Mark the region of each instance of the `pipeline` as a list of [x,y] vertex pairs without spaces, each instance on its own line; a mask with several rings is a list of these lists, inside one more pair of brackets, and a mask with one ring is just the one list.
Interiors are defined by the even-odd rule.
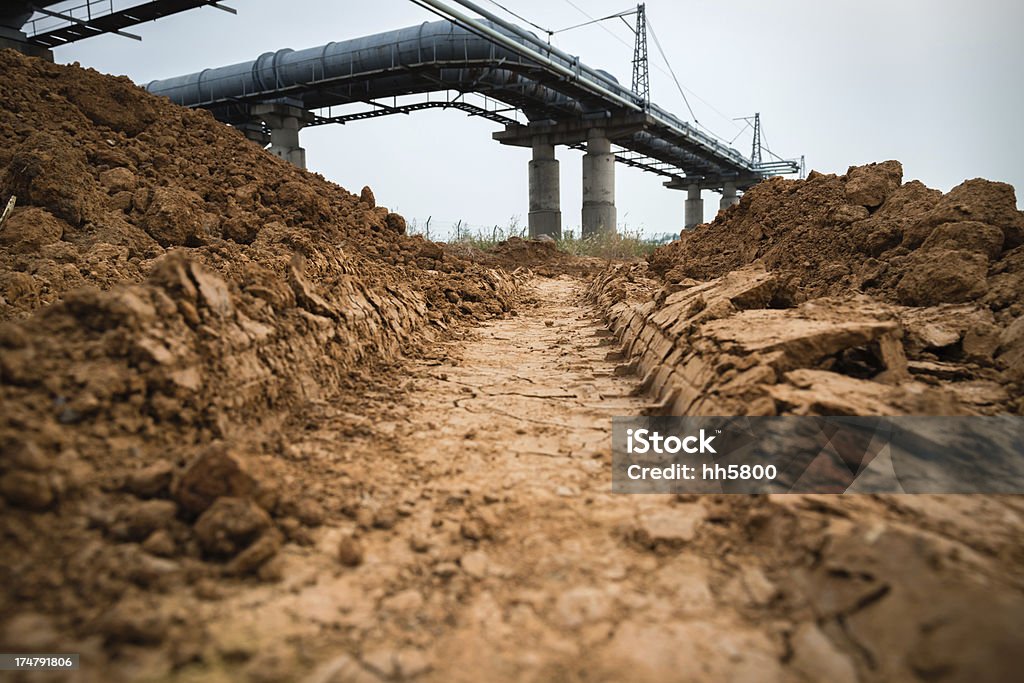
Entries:
[[[181,105],[210,107],[238,100],[256,102],[288,98],[301,101],[303,108],[312,109],[383,97],[446,90],[482,92],[522,109],[528,118],[577,118],[580,114],[608,109],[642,111],[635,95],[608,74],[583,65],[578,59],[552,48],[540,53],[520,29],[512,30],[495,22],[464,18],[473,23],[472,30],[445,20],[301,50],[284,49],[266,53],[251,61],[149,83],[146,88]],[[752,171],[751,162],[738,152],[652,104],[645,113],[675,137],[686,139],[692,147],[706,151],[715,164],[725,164],[737,170]]]

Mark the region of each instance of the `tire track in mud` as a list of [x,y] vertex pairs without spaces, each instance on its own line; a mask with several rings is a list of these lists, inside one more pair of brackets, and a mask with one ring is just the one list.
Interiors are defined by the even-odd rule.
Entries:
[[[735,612],[712,613],[709,562],[694,553],[662,556],[630,541],[639,534],[652,543],[678,548],[689,540],[704,510],[666,497],[614,496],[610,493],[611,417],[639,413],[648,401],[634,394],[640,378],[617,375],[611,339],[597,311],[581,303],[582,282],[572,277],[532,280],[517,315],[483,324],[470,342],[449,342],[446,361],[420,365],[406,422],[396,427],[396,457],[421,475],[382,499],[414,499],[391,527],[387,510],[364,515],[370,531],[362,535],[367,561],[353,574],[376,577],[363,584],[368,619],[357,627],[344,651],[323,655],[308,682],[418,679],[444,681],[574,680],[581,676],[623,680],[666,680],[688,658],[692,672],[753,674],[773,670],[781,653],[776,642],[742,624]],[[718,651],[683,646],[682,620],[700,616],[699,635],[712,640],[721,633],[728,648],[744,652],[721,665]]]
[[[403,442],[409,454],[432,452],[446,460],[447,474],[427,485],[438,489],[432,523],[449,530],[447,551],[460,571],[445,585],[433,586],[448,598],[444,629],[420,650],[432,667],[424,679],[441,681],[518,680],[662,680],[679,675],[680,656],[696,674],[772,672],[779,654],[772,641],[739,622],[735,613],[711,614],[710,563],[693,553],[662,557],[631,541],[636,535],[677,548],[691,538],[693,525],[704,515],[697,505],[678,505],[670,497],[611,495],[611,417],[640,414],[650,400],[636,394],[640,378],[617,373],[616,348],[597,310],[581,303],[581,281],[565,277],[531,281],[532,296],[515,316],[482,325],[477,339],[460,347],[452,362],[433,368],[415,389],[418,420]],[[730,647],[745,650],[727,665],[709,664],[718,654],[687,646],[680,618],[701,617],[701,635],[713,639],[720,631]]]
[[[640,378],[617,376],[606,329],[595,310],[581,303],[581,280],[565,277],[529,281],[516,315],[484,323],[469,340],[442,342],[436,351],[441,360],[421,361],[410,367],[411,399],[374,427],[374,435],[345,441],[329,459],[338,466],[317,469],[320,479],[362,483],[360,501],[347,520],[327,522],[306,547],[289,543],[281,553],[281,582],[237,589],[199,607],[213,649],[221,654],[226,681],[241,668],[252,678],[304,680],[309,683],[397,680],[560,680],[598,673],[620,680],[644,680],[637,659],[655,653],[650,675],[661,678],[678,663],[679,617],[711,616],[708,562],[690,553],[664,557],[629,542],[639,527],[658,543],[683,544],[702,515],[695,504],[678,505],[664,497],[614,496],[610,493],[611,417],[641,412],[647,401],[633,394]],[[770,642],[723,614],[701,624],[703,629],[724,628],[747,650],[740,667],[772,665],[778,654]],[[331,432],[327,426],[296,442],[295,450],[324,451]],[[356,544],[360,562],[354,569],[338,563],[338,544]],[[218,667],[204,666],[202,679],[209,680]],[[604,654],[597,660],[588,653],[600,644]]]
[[[474,467],[486,461],[487,469],[479,479],[462,482],[472,488],[505,488],[508,478],[538,475],[534,484],[522,488],[531,495],[554,494],[559,486],[574,485],[582,490],[606,489],[609,482],[591,472],[596,466],[579,464],[610,458],[610,426],[613,415],[638,413],[645,406],[644,398],[633,395],[637,379],[614,376],[614,363],[605,359],[609,351],[600,318],[578,303],[577,280],[568,277],[532,281],[532,298],[518,316],[492,321],[479,328],[477,338],[458,347],[456,360],[433,368],[417,383],[415,411],[420,422],[407,436],[406,447],[413,453],[419,444],[450,457],[452,462]],[[539,463],[535,457],[545,457],[558,462]]]

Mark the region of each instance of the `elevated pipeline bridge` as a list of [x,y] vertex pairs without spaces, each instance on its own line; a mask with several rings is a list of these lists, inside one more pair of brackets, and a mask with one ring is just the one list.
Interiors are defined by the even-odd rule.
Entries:
[[[616,161],[664,177],[666,187],[688,191],[684,223],[689,228],[703,221],[703,189],[722,192],[722,209],[738,202],[737,193],[772,175],[797,173],[800,165],[796,161],[750,159],[722,141],[649,101],[605,72],[597,70],[469,0],[411,0],[443,18],[435,22],[296,51],[289,49],[267,52],[250,61],[149,83],[147,89],[185,106],[204,108],[294,164],[305,167],[305,153],[298,140],[303,127],[356,121],[435,108],[455,109],[502,125],[492,136],[499,143],[532,148],[533,157],[529,164],[530,234],[557,236],[561,233],[558,145],[584,150],[582,223],[584,235],[616,228],[614,168]],[[32,30],[39,46],[105,28],[119,33],[131,21],[145,20],[141,7],[153,15],[207,5],[230,10],[211,0],[156,0],[114,13],[112,0],[110,12],[90,18],[92,29],[79,24]],[[60,3],[14,1],[42,13],[40,6]]]

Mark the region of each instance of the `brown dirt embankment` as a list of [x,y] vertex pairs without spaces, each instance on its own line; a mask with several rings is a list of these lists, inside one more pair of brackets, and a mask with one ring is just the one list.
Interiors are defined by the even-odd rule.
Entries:
[[806,180],[772,179],[748,191],[739,204],[649,256],[650,269],[619,266],[596,280],[590,292],[609,312],[626,350],[670,411],[680,414],[1021,414],[1024,410],[1024,223],[1011,186],[983,180],[969,180],[946,195],[913,181],[902,185],[902,167],[897,161],[852,168],[845,176],[813,174]]
[[713,222],[682,233],[681,239],[657,251],[650,259],[653,271],[673,282],[685,278],[708,279],[756,262],[780,274],[807,297],[860,292],[881,300],[909,306],[932,306],[945,303],[974,303],[992,310],[1002,324],[1024,314],[1024,213],[1017,210],[1014,188],[1008,184],[980,179],[968,180],[945,195],[916,181],[902,183],[903,169],[897,161],[850,168],[843,176],[812,172],[805,181],[774,178],[747,191],[737,206],[721,213]]
[[[17,207],[0,228],[0,530],[0,617],[22,626],[43,613],[54,615],[59,629],[100,637],[114,652],[124,643],[161,642],[170,630],[190,631],[180,619],[171,624],[152,615],[145,597],[224,575],[274,577],[273,560],[283,542],[301,540],[328,515],[352,509],[367,482],[332,487],[308,477],[288,447],[311,415],[358,406],[365,413],[386,409],[402,390],[389,366],[440,330],[509,312],[515,296],[515,279],[447,253],[438,245],[406,234],[403,218],[377,205],[368,187],[358,196],[270,155],[205,112],[186,110],[145,92],[128,81],[72,66],[59,66],[0,50],[0,202],[16,195]],[[348,420],[342,434],[366,432],[366,417]]]

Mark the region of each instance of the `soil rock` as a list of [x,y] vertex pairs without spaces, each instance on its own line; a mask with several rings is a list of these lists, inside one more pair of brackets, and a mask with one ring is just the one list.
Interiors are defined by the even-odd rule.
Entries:
[[845,189],[845,195],[851,204],[869,208],[879,207],[902,184],[903,170],[902,165],[897,161],[887,161],[880,163],[857,167],[851,167],[847,174],[847,183]]
[[[268,514],[251,500],[231,497],[219,497],[196,521],[194,529],[204,551],[213,557],[226,558],[233,557],[249,546],[266,531],[272,527],[272,520]],[[274,552],[281,543],[278,536]],[[274,553],[271,553],[258,562],[256,566]],[[260,557],[265,553],[261,548]]]
[[0,247],[5,247],[15,254],[30,253],[37,251],[43,247],[60,241],[63,235],[66,224],[45,209],[37,207],[29,207],[21,210],[16,210],[4,223],[0,231]]
[[340,539],[338,547],[338,558],[342,565],[348,567],[355,567],[361,564],[363,560],[363,548],[358,539],[351,535],[345,535]]
[[37,511],[43,510],[49,507],[55,500],[55,493],[48,476],[44,474],[20,470],[6,472],[0,478],[0,494],[6,501],[15,506]]
[[1003,231],[993,226],[973,221],[965,221],[954,223],[946,223],[935,228],[921,246],[922,250],[940,249],[965,251],[984,254],[990,259],[994,259],[1001,253],[1004,240]]
[[130,472],[126,477],[125,488],[141,498],[152,498],[160,496],[168,492],[174,473],[174,468],[171,463],[159,462]]
[[1004,234],[1004,249],[1011,249],[1024,243],[1024,216],[1017,210],[1014,188],[1009,184],[980,179],[968,180],[954,188],[937,203],[934,208],[922,217],[914,233],[922,241],[928,237],[932,229],[947,223],[970,221],[998,227]]
[[173,501],[163,500],[147,500],[125,505],[117,511],[115,519],[108,529],[111,536],[117,540],[141,542],[157,531],[169,529],[177,517],[177,506]]
[[376,207],[376,203],[374,194],[372,190],[369,186],[364,186],[360,192],[360,200],[371,209]]
[[149,199],[148,206],[140,224],[142,228],[162,246],[199,246],[212,236],[210,229],[217,220],[203,212],[203,201],[198,195],[192,192],[168,188],[156,188]]
[[385,223],[388,229],[402,235],[406,234],[407,228],[405,218],[398,214],[392,213],[388,213],[385,219]]
[[121,192],[130,192],[135,190],[137,185],[136,175],[129,168],[123,167],[117,167],[100,173],[99,178],[99,182],[107,189],[110,194],[115,194]]
[[188,465],[172,488],[172,496],[186,512],[197,515],[205,511],[220,497],[242,498],[247,497],[259,497],[262,488],[249,461],[239,454],[231,452],[223,445],[216,445],[208,448],[201,453]]
[[955,251],[947,249],[931,249],[916,254],[906,262],[906,271],[896,287],[896,294],[901,303],[917,306],[932,306],[944,303],[959,303],[976,300],[984,296],[988,290],[986,276],[988,269],[988,259],[982,254],[966,251]]
[[155,644],[161,642],[167,634],[170,623],[168,618],[155,605],[144,599],[130,597],[122,600],[100,618],[99,630],[109,641],[138,644]]
[[649,512],[641,515],[633,531],[633,540],[640,545],[661,552],[678,548],[694,540],[698,529],[705,516],[703,508],[695,504],[679,508],[675,508]]
[[282,532],[275,528],[270,528],[260,535],[258,539],[240,552],[227,566],[227,571],[232,574],[241,575],[251,574],[259,570],[278,553],[284,540]]

